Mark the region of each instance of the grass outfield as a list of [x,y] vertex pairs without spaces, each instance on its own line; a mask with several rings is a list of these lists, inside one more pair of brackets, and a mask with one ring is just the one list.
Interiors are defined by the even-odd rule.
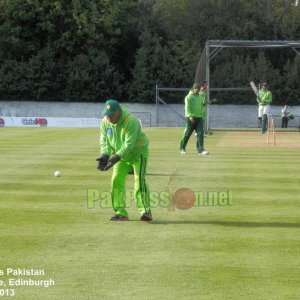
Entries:
[[[138,210],[134,207],[129,208],[130,222],[109,222],[112,211],[99,201],[88,202],[88,191],[109,192],[111,170],[103,173],[96,170],[96,158],[98,154],[98,129],[0,128],[1,199],[0,209],[0,293],[15,293],[14,299],[219,299],[299,299],[300,291],[300,156],[299,147],[280,146],[280,139],[299,140],[299,133],[287,133],[282,137],[278,137],[278,147],[265,147],[265,136],[251,134],[251,139],[255,139],[254,147],[249,144],[246,131],[239,136],[230,137],[227,132],[218,131],[205,139],[206,148],[212,153],[206,157],[195,154],[195,136],[191,137],[187,155],[179,155],[178,146],[183,129],[171,128],[148,128],[144,129],[150,140],[150,154],[148,172],[148,181],[152,191],[159,195],[169,187],[175,191],[181,188],[188,188],[200,195],[223,193],[223,201],[230,192],[233,202],[197,202],[199,206],[186,210],[168,211],[163,202],[153,200],[153,212],[154,220],[151,224],[139,221]],[[36,280],[53,280],[56,284],[49,287],[8,285],[29,278]],[[21,275],[7,274],[7,269],[44,270],[44,275]],[[62,171],[62,177],[57,178],[53,175],[56,170]],[[133,186],[133,176],[128,178],[128,189]],[[231,138],[235,140],[233,146],[227,141]],[[236,142],[238,138],[242,142],[240,148]],[[258,148],[257,141],[263,143]]]

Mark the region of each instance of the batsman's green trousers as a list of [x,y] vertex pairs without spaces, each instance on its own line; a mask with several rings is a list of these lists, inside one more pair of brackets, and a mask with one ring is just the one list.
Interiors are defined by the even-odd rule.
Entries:
[[145,178],[147,170],[147,156],[141,154],[131,163],[125,162],[121,160],[114,167],[111,181],[111,185],[112,205],[115,213],[124,216],[128,216],[128,213],[126,209],[126,201],[125,197],[126,193],[126,178],[130,169],[134,168],[134,195],[137,207],[141,214],[146,213],[151,214],[150,204],[149,189],[148,185]]
[[180,150],[184,150],[185,151],[188,141],[194,130],[196,131],[197,135],[197,141],[196,145],[197,147],[198,153],[200,153],[205,150],[204,149],[204,138],[203,121],[201,117],[198,118],[194,117],[194,123],[191,122],[189,118],[186,118],[186,126],[184,132],[183,137],[180,144]]

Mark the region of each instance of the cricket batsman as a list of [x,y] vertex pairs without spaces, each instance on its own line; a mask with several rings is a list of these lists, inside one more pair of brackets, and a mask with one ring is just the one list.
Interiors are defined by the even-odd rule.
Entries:
[[132,167],[134,170],[134,194],[137,207],[140,212],[140,221],[152,221],[152,216],[150,206],[149,188],[145,178],[146,174],[148,154],[148,139],[141,129],[141,125],[138,119],[129,112],[125,107],[115,100],[110,99],[106,101],[104,109],[102,112],[103,118],[100,129],[100,157],[96,159],[98,162],[98,169],[101,171],[106,171],[113,167],[113,171],[111,181],[111,186],[112,206],[116,214],[109,219],[112,221],[128,221],[128,213],[126,209],[125,194],[125,183],[128,172]]
[[267,84],[268,83],[264,83],[262,84],[262,88],[259,92],[259,96],[256,99],[258,103],[259,107],[258,108],[258,118],[261,124],[261,133],[263,134],[266,132],[267,128],[267,124],[268,116],[270,112],[270,105],[272,101],[272,94],[270,90],[268,89]]

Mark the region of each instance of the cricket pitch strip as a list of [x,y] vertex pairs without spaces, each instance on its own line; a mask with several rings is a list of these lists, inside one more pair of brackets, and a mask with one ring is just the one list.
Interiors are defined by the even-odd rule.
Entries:
[[272,148],[270,147],[291,148],[300,148],[300,136],[299,132],[276,132],[276,145],[267,145],[267,133],[262,134],[258,131],[254,132],[236,131],[238,132],[227,132],[217,145],[223,147],[267,147]]

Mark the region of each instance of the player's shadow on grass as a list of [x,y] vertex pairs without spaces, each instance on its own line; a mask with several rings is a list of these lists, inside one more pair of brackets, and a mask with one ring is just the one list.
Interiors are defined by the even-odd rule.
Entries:
[[278,228],[300,228],[300,224],[298,223],[286,223],[278,222],[279,223],[272,222],[248,222],[226,221],[181,221],[183,220],[177,221],[155,221],[155,220],[151,222],[151,224],[156,225],[176,225],[180,224],[187,225],[193,224],[206,225],[216,225],[228,227],[235,227],[256,228],[261,228],[265,227]]
[[165,174],[161,173],[147,173],[147,176],[155,176],[166,177],[170,177],[171,176],[170,173]]

